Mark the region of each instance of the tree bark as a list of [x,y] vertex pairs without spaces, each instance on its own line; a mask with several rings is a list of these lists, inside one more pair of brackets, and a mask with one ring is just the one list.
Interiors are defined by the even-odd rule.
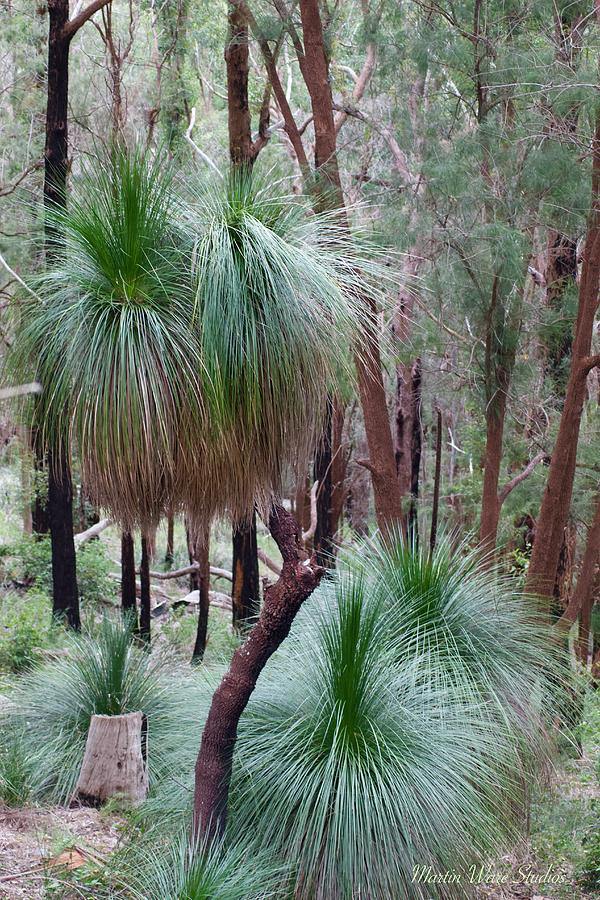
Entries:
[[537,522],[536,535],[526,583],[527,591],[544,597],[549,605],[556,576],[562,540],[570,509],[575,471],[578,441],[586,390],[586,377],[589,370],[585,362],[590,353],[600,285],[600,113],[598,113],[592,144],[592,200],[584,249],[577,316],[571,358],[570,374],[556,442],[552,455],[540,513]]
[[482,548],[491,553],[495,550],[501,505],[499,495],[499,480],[503,451],[503,439],[506,405],[506,393],[499,391],[496,403],[488,405],[486,412],[486,438],[482,500],[480,522],[480,533],[479,537]]
[[260,606],[260,586],[257,547],[256,513],[253,512],[251,520],[246,523],[240,523],[233,531],[233,556],[232,567],[233,579],[231,596],[232,601],[233,627],[238,631],[242,631],[256,619]]
[[436,431],[436,451],[435,464],[434,487],[430,536],[430,550],[432,553],[435,548],[437,540],[441,478],[442,440],[442,413],[439,407],[436,411],[436,418],[437,422]]
[[200,565],[194,576],[194,582],[199,593],[198,615],[196,636],[191,660],[192,664],[198,664],[202,662],[205,653],[207,642],[210,601],[209,593],[210,585],[209,542],[210,530],[207,526],[202,534],[198,535],[194,545],[195,559]]
[[274,505],[269,518],[269,528],[280,550],[283,561],[282,571],[277,583],[267,586],[259,619],[242,646],[235,651],[228,671],[214,694],[202,737],[200,751],[196,762],[193,827],[195,836],[209,841],[224,834],[226,822],[228,797],[238,725],[261,672],[272,655],[288,635],[294,619],[302,604],[318,585],[324,572],[313,557],[309,559],[302,545],[300,529],[294,517],[282,507]]
[[251,131],[251,116],[248,95],[249,61],[248,30],[248,22],[242,5],[236,0],[229,0],[229,10],[228,14],[229,32],[225,55],[227,73],[228,123],[230,159],[233,167],[251,167],[254,159]]
[[[387,406],[376,323],[376,312],[372,302],[368,301],[372,322],[361,335],[355,356],[360,394],[369,449],[369,470],[372,476],[376,516],[379,527],[384,534],[397,523],[404,527],[400,489],[398,483],[392,435]],[[314,205],[317,210],[339,210],[345,222],[345,208],[337,157],[337,142],[328,61],[318,0],[299,0],[305,49],[299,56],[299,64],[310,96],[315,138],[315,164]]]
[[121,606],[124,617],[131,622],[133,628],[137,631],[138,627],[137,612],[136,581],[134,539],[132,534],[128,532],[122,532],[121,537]]
[[141,539],[140,585],[140,625],[139,632],[141,640],[149,646],[151,639],[151,600],[150,577],[150,561],[148,544],[148,540],[145,534],[142,534]]
[[589,619],[594,600],[594,584],[596,568],[600,559],[600,494],[597,494],[595,502],[595,512],[593,521],[588,530],[584,553],[576,586],[567,608],[557,622],[559,628],[569,629],[584,610],[584,625],[587,621],[589,630]]
[[62,451],[51,450],[48,455],[49,484],[48,489],[48,506],[51,541],[53,593],[53,615],[78,631],[81,625],[80,617],[78,588],[76,574],[76,561],[72,515],[72,494],[71,473],[64,448]]
[[313,480],[319,482],[317,497],[317,522],[313,542],[314,550],[318,564],[325,567],[333,567],[335,563],[332,527],[332,432],[333,398],[329,396],[322,430],[313,463]]

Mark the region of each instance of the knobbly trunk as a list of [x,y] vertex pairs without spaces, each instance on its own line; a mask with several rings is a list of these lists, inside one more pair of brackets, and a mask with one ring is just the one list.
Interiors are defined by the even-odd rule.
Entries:
[[151,601],[150,578],[150,561],[148,544],[148,540],[145,534],[142,534],[141,541],[140,584],[140,623],[139,632],[141,640],[149,646],[151,639]]
[[314,557],[309,560],[302,544],[300,530],[294,517],[282,507],[274,505],[269,518],[269,528],[281,552],[283,563],[280,577],[276,583],[267,587],[259,619],[242,646],[235,651],[228,671],[214,694],[202,737],[200,751],[196,762],[193,828],[196,836],[209,841],[224,834],[226,824],[228,796],[239,720],[247,705],[261,672],[270,658],[288,635],[294,619],[302,604],[318,585],[324,570],[316,564]]
[[260,587],[257,544],[256,515],[254,511],[250,521],[246,523],[240,523],[233,531],[233,553],[232,572],[233,576],[232,591],[232,605],[233,625],[236,630],[241,631],[251,623],[257,615],[260,607]]
[[583,255],[583,262],[569,379],[556,442],[552,455],[540,513],[537,522],[536,536],[529,568],[526,589],[547,598],[551,597],[556,575],[564,530],[569,514],[575,470],[578,440],[585,396],[587,370],[584,361],[590,354],[594,323],[600,285],[600,113],[597,117],[592,146],[592,203]]
[[133,535],[129,532],[123,532],[121,536],[121,604],[123,616],[130,620],[134,629],[138,629],[137,612],[136,581],[134,541]]

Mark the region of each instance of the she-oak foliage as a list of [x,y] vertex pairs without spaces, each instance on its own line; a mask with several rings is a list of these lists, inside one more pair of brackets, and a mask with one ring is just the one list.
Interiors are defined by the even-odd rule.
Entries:
[[219,512],[242,518],[276,491],[286,466],[311,445],[328,391],[338,378],[344,353],[365,313],[357,291],[380,297],[383,269],[380,250],[366,248],[331,216],[313,216],[298,198],[277,196],[239,172],[224,186],[211,185],[192,194],[176,189],[162,161],[137,152],[116,151],[77,179],[66,211],[51,212],[64,245],[34,286],[37,298],[28,297],[23,307],[12,363],[20,374],[36,372],[44,387],[42,399],[47,438],[58,435],[76,447],[82,463],[82,476],[94,501],[129,528],[155,523],[164,511],[182,509],[193,519]]

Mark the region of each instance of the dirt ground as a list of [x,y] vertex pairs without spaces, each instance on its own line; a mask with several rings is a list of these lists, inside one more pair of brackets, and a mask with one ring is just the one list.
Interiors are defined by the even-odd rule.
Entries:
[[89,862],[100,862],[115,849],[119,841],[119,821],[94,809],[35,808],[15,809],[0,806],[0,897],[5,898],[29,900],[44,896],[44,880],[47,875],[60,879],[61,873]]

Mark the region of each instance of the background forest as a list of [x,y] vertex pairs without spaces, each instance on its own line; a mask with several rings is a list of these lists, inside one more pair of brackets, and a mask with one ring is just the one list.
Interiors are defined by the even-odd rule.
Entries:
[[[596,691],[600,676],[600,343],[596,321],[600,284],[600,6],[597,2],[452,0],[0,0],[0,336],[4,386],[0,395],[0,896],[250,898],[594,897],[600,889],[600,708]],[[128,721],[141,768],[104,794],[85,767],[97,716]],[[459,871],[458,883],[441,883],[434,875]]]

